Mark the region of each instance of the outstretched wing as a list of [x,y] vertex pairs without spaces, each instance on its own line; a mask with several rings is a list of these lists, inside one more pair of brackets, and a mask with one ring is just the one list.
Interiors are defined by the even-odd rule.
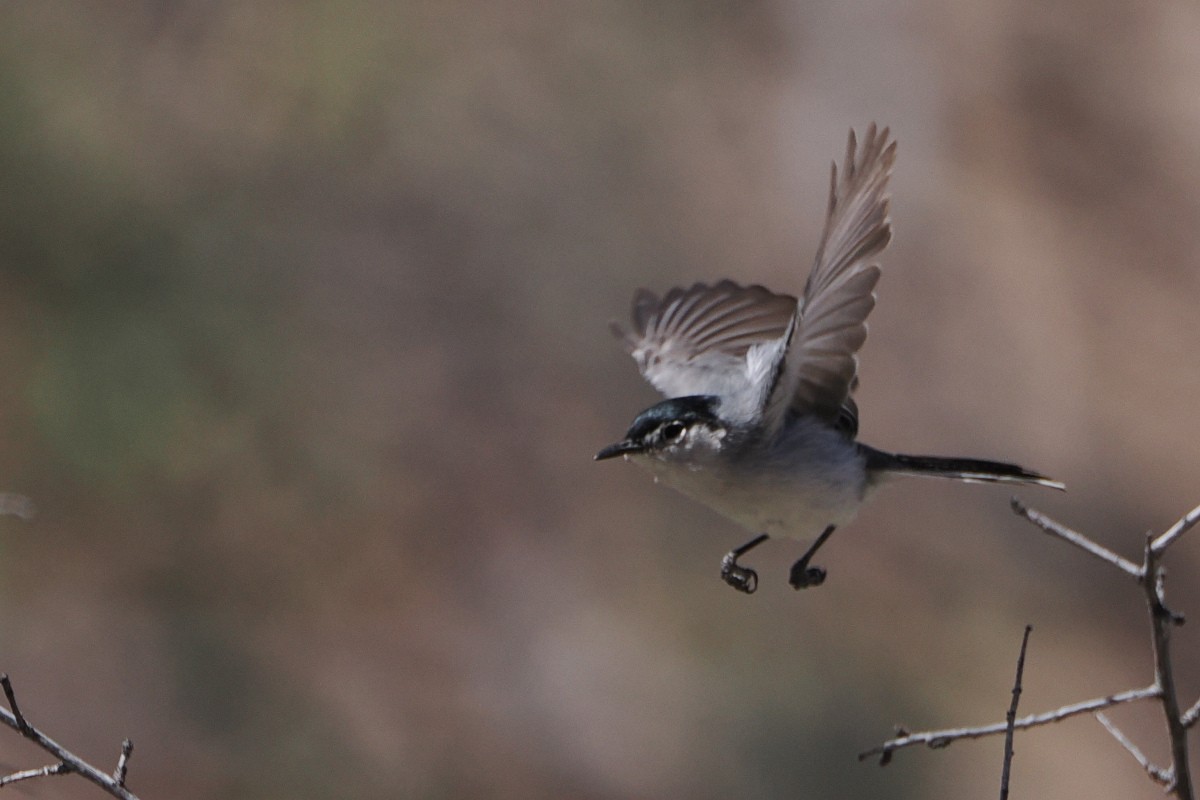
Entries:
[[825,230],[801,302],[758,286],[743,287],[731,281],[673,289],[661,298],[642,288],[634,297],[632,331],[613,324],[646,379],[665,396],[714,395],[721,398],[723,417],[746,420],[761,413],[768,428],[780,426],[789,410],[819,415],[853,435],[857,415],[849,394],[856,380],[857,352],[866,338],[866,318],[875,303],[873,292],[880,268],[867,262],[887,246],[891,236],[886,188],[897,149],[886,128],[880,133],[871,125],[860,154],[855,134],[851,131],[841,180],[834,164]]
[[850,133],[841,180],[834,163],[827,216],[823,237],[799,307],[798,317],[763,406],[764,423],[770,428],[781,424],[788,411],[818,415],[836,423],[846,404],[857,374],[857,353],[867,335],[866,318],[876,303],[873,291],[881,270],[869,261],[886,247],[891,237],[886,190],[897,150],[886,128],[879,132],[872,124],[859,151],[854,131]]
[[744,287],[725,279],[713,286],[698,283],[687,289],[674,288],[661,298],[643,288],[636,293],[633,304],[632,330],[628,331],[614,323],[613,330],[624,342],[646,380],[666,396],[713,395],[722,398],[723,413],[729,416],[756,411],[764,393],[765,381],[797,310],[797,300],[791,296],[776,294],[760,286]]

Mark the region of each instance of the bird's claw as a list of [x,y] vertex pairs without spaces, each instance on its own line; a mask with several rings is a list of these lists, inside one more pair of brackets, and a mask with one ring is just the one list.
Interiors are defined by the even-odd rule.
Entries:
[[733,588],[745,594],[752,594],[757,590],[758,576],[755,570],[737,564],[735,553],[731,552],[724,557],[721,568],[721,576],[724,582]]
[[792,587],[797,590],[821,585],[825,581],[826,571],[818,566],[810,566],[810,561],[814,555],[836,530],[835,525],[828,525],[799,560],[794,563],[790,571],[789,582]]
[[819,586],[825,581],[826,571],[820,566],[809,566],[804,559],[793,565],[789,579],[790,585],[797,590]]

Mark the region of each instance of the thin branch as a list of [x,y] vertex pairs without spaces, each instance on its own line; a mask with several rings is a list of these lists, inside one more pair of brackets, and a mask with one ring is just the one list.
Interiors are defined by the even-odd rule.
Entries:
[[1093,541],[1087,537],[1059,523],[1042,513],[1029,508],[1014,496],[1011,500],[1011,505],[1014,512],[1049,534],[1054,535],[1117,568],[1136,579],[1141,579],[1143,573],[1141,567],[1129,560]]
[[127,738],[123,742],[120,756],[115,771],[114,769],[113,778],[119,786],[123,787],[125,784],[128,766],[128,762],[133,752],[133,744],[131,739]]
[[1142,753],[1138,747],[1123,734],[1107,717],[1103,712],[1096,712],[1095,717],[1108,731],[1118,743],[1122,745],[1154,781],[1164,786],[1172,785],[1173,777],[1172,770],[1159,767],[1155,765]]
[[[925,745],[932,749],[941,749],[960,739],[975,739],[1003,733],[1007,728],[1007,723],[997,723],[980,727],[948,729],[898,736],[858,755],[860,761],[876,755],[883,757],[895,751],[916,745]],[[1160,697],[1160,687],[1156,684],[1144,688],[1125,691],[1104,697],[1096,698],[1065,706],[1055,710],[1027,716],[1014,721],[1013,727],[1018,730],[1054,723],[1080,714],[1093,712],[1124,703]]]
[[1187,730],[1180,711],[1170,652],[1170,633],[1183,619],[1169,611],[1164,602],[1164,573],[1159,561],[1163,550],[1155,548],[1155,541],[1147,537],[1144,558],[1144,575],[1148,576],[1142,582],[1151,622],[1156,685],[1162,690],[1159,695],[1168,732],[1172,756],[1172,770],[1174,781],[1171,791],[1181,800],[1194,800],[1191,778],[1187,745]]
[[1166,792],[1182,800],[1195,800],[1188,755],[1187,731],[1200,720],[1200,699],[1181,714],[1170,650],[1171,631],[1185,622],[1183,616],[1172,611],[1166,604],[1165,570],[1161,563],[1165,551],[1189,530],[1200,523],[1200,505],[1189,512],[1159,537],[1147,534],[1141,566],[1136,564],[1043,514],[1028,508],[1015,497],[1011,500],[1013,511],[1049,534],[1058,537],[1136,579],[1142,589],[1150,618],[1154,664],[1154,683],[1148,687],[1082,702],[1053,711],[1016,720],[1015,714],[1025,647],[1023,643],[1012,707],[1005,723],[911,734],[901,729],[894,738],[859,755],[860,761],[878,754],[881,766],[889,763],[895,751],[921,743],[933,749],[945,747],[959,739],[978,738],[1004,732],[1006,736],[1005,769],[1002,779],[1002,799],[1006,796],[1011,757],[1011,741],[1015,730],[1059,721],[1081,713],[1094,712],[1121,703],[1156,697],[1160,702],[1168,731],[1172,762],[1168,768],[1157,767],[1101,713],[1097,718],[1155,781],[1166,786]]
[[29,730],[29,726],[21,712],[14,693],[8,673],[4,673],[0,675],[0,685],[6,698],[12,713],[13,719],[18,731],[24,734]]
[[1197,702],[1181,715],[1181,722],[1185,728],[1189,728],[1195,725],[1200,716],[1200,699]]
[[1006,716],[1006,725],[1004,755],[1001,780],[1000,800],[1007,800],[1009,792],[1009,783],[1011,764],[1013,757],[1013,742],[1015,727],[1016,713],[1022,689],[1022,681],[1025,657],[1029,638],[1033,627],[1027,624],[1025,627],[1016,669],[1016,675],[1012,691],[1012,701]]
[[1173,526],[1152,542],[1151,547],[1156,554],[1160,554],[1191,528],[1200,522],[1200,505],[1190,511]]
[[[27,721],[20,711],[9,679],[6,674],[0,676],[0,685],[8,701],[11,711],[0,708],[0,721],[12,728],[60,760],[64,765],[13,773],[22,777],[13,780],[24,780],[36,777],[75,773],[92,782],[109,794],[122,800],[138,800],[137,796],[125,788],[123,778],[119,781],[113,776],[106,774],[74,754],[47,736]],[[124,754],[117,767],[128,763],[128,754]],[[132,752],[132,744],[128,743],[128,750]]]
[[19,771],[0,777],[0,787],[31,779],[70,773],[71,769],[69,765],[61,761],[57,763],[39,768]]

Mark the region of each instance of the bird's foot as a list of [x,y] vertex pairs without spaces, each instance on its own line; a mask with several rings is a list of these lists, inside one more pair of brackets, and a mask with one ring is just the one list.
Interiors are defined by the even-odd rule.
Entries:
[[826,570],[819,566],[809,566],[806,559],[801,559],[794,564],[790,572],[789,583],[796,590],[818,586],[824,582],[826,577]]
[[741,566],[737,562],[738,558],[768,539],[767,534],[762,534],[726,554],[722,561],[721,576],[725,583],[739,591],[748,594],[753,594],[757,590],[758,577],[757,572],[750,568]]
[[750,568],[737,565],[737,556],[735,552],[730,552],[722,559],[721,576],[724,582],[738,591],[748,594],[753,594],[757,590],[758,577],[757,572]]
[[834,525],[829,525],[815,541],[798,561],[792,566],[789,578],[790,585],[797,590],[821,585],[825,581],[826,571],[820,566],[810,566],[810,561],[819,548],[826,542],[836,529]]

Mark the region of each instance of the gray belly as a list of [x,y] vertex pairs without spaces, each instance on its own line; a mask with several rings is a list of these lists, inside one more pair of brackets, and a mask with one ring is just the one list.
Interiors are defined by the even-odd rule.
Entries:
[[842,491],[815,493],[804,491],[805,487],[798,487],[795,491],[783,497],[751,490],[744,497],[717,510],[752,531],[807,540],[813,538],[830,525],[844,526],[852,520],[862,500],[862,494]]
[[823,471],[797,470],[751,474],[719,468],[674,468],[669,465],[649,465],[659,481],[706,505],[752,532],[801,539],[812,539],[830,525],[842,526],[850,522],[864,498],[867,488],[864,469],[853,463],[835,464]]

